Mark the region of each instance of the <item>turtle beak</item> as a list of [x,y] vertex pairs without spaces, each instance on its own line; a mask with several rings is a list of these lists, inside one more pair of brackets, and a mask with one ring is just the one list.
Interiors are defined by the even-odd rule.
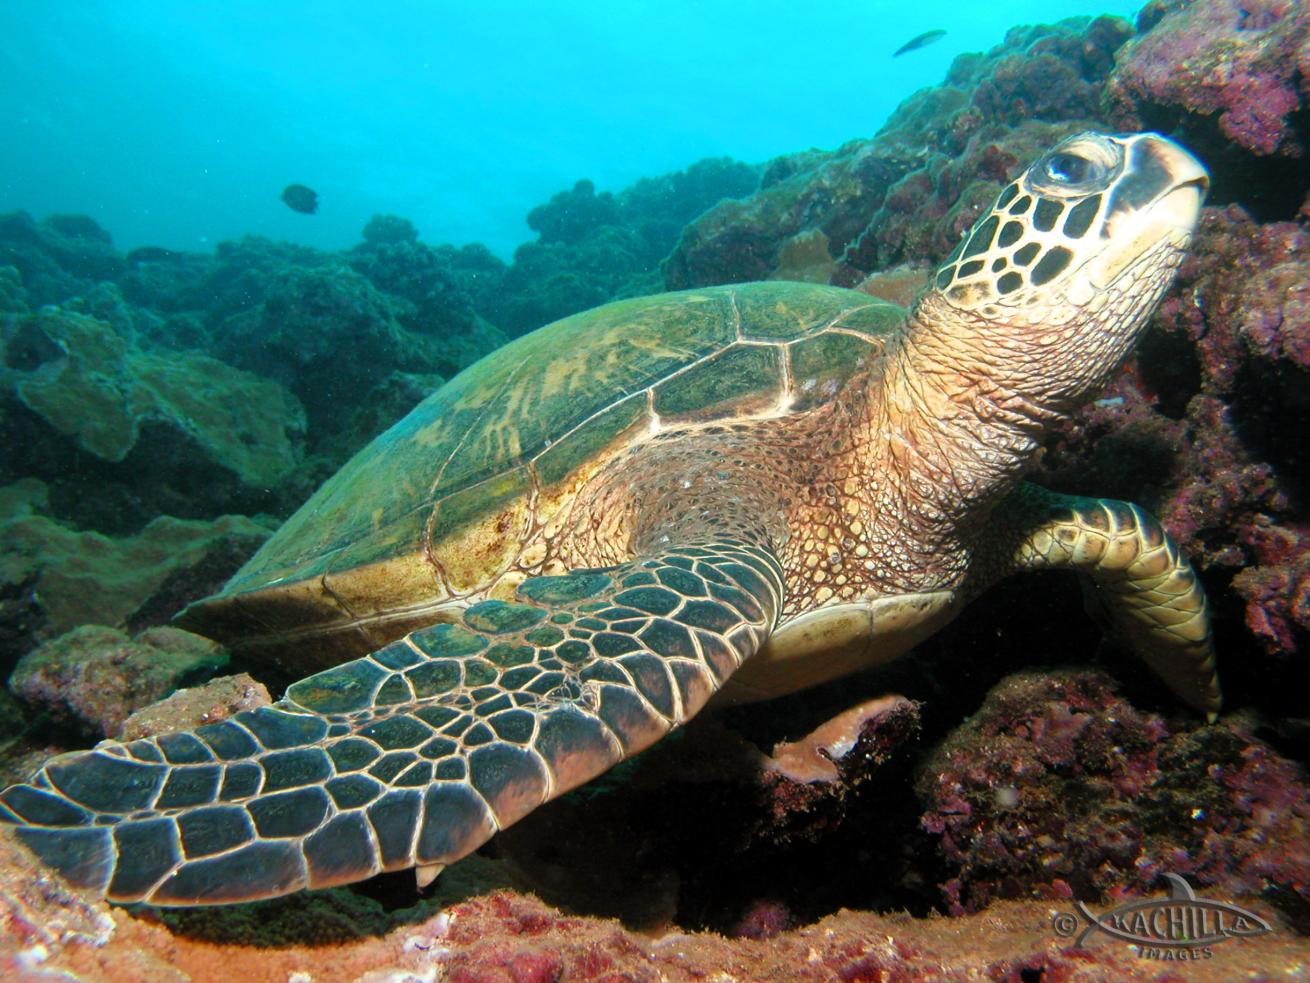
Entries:
[[1158,137],[1152,151],[1173,178],[1174,187],[1161,198],[1151,209],[1153,218],[1182,232],[1190,234],[1198,221],[1200,209],[1209,187],[1209,177],[1205,169],[1193,155],[1172,141]]
[[1127,148],[1127,170],[1121,192],[1112,192],[1111,214],[1107,219],[1103,235],[1113,243],[1088,263],[1088,278],[1095,289],[1107,289],[1128,266],[1166,240],[1173,244],[1175,251],[1185,249],[1193,235],[1209,183],[1207,172],[1197,159],[1172,141],[1153,132],[1137,135]]

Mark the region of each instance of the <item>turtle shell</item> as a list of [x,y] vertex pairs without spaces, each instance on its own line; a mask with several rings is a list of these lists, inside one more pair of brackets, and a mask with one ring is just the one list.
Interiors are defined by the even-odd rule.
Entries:
[[903,325],[903,309],[855,291],[803,283],[767,282],[692,290],[619,301],[563,319],[510,342],[456,376],[357,454],[281,527],[219,593],[187,608],[178,622],[257,658],[272,659],[292,671],[314,671],[373,650],[416,627],[456,617],[464,605],[487,596],[507,596],[522,576],[533,571],[541,532],[599,467],[655,431],[713,419],[765,418],[804,411],[831,397],[860,366],[881,354]]

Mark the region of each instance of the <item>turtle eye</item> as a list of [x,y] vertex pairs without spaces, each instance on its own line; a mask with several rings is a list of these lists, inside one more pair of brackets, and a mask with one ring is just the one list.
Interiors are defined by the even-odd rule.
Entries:
[[1069,152],[1057,152],[1050,155],[1044,162],[1043,172],[1048,181],[1056,184],[1079,185],[1102,176],[1101,170],[1097,164],[1085,158]]
[[1029,171],[1028,178],[1031,187],[1038,192],[1057,197],[1077,196],[1104,189],[1111,181],[1122,164],[1122,152],[1118,145],[1100,134],[1088,133],[1070,139],[1041,158]]

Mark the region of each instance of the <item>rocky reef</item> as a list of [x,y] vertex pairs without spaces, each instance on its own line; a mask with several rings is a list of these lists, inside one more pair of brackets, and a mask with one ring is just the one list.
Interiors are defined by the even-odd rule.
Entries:
[[[716,159],[609,194],[583,179],[528,214],[536,236],[506,264],[481,247],[428,244],[405,218],[376,216],[354,248],[333,254],[250,237],[205,254],[118,254],[108,234],[81,216],[0,216],[0,666],[28,660],[13,686],[82,722],[59,733],[29,708],[4,738],[11,761],[121,727],[127,710],[69,650],[94,640],[107,666],[185,603],[214,589],[341,460],[450,375],[513,336],[617,296],[758,279],[797,279],[851,286],[906,304],[998,190],[1047,145],[1082,128],[1160,129],[1192,148],[1211,168],[1213,187],[1193,249],[1135,356],[1103,394],[1050,439],[1032,478],[1057,490],[1130,499],[1157,513],[1199,569],[1213,604],[1227,710],[1215,724],[1193,717],[1091,626],[1075,583],[1052,575],[1002,585],[902,662],[776,703],[708,716],[596,782],[543,808],[446,873],[426,897],[405,877],[218,914],[130,914],[69,893],[15,852],[0,865],[9,961],[21,972],[58,968],[100,979],[202,979],[226,943],[242,943],[272,978],[509,980],[750,978],[767,965],[798,979],[1112,980],[1150,978],[1159,968],[1115,942],[1077,950],[1053,938],[1049,917],[1079,901],[1102,906],[1160,891],[1162,873],[1183,874],[1204,897],[1234,899],[1277,926],[1260,945],[1233,940],[1177,979],[1292,978],[1310,959],[1310,718],[1304,708],[1310,665],[1310,7],[1295,0],[1150,0],[1134,24],[1112,17],[1014,29],[997,49],[958,58],[942,84],[910,95],[874,137],[752,165]],[[131,733],[266,698],[244,679],[186,695]],[[64,638],[62,662],[32,650],[85,622],[116,626],[117,634]]]

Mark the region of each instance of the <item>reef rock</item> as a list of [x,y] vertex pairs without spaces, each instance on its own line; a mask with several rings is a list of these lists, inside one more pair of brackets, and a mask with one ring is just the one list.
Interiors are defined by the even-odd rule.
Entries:
[[73,530],[41,513],[47,510],[47,487],[33,478],[0,488],[0,666],[7,666],[34,645],[89,622],[139,629],[164,623],[186,603],[218,589],[270,534],[272,527],[243,516],[224,516],[212,521],[183,520],[165,516],[155,518],[136,534],[115,539],[97,532]]
[[758,183],[758,169],[724,157],[700,161],[685,170],[642,180],[616,194],[596,191],[592,182],[585,179],[530,212],[527,222],[539,234],[537,241],[521,245],[506,272],[499,296],[483,298],[481,310],[513,336],[614,299],[658,292],[664,287],[658,264],[675,246],[683,225],[718,202],[751,193]]
[[[357,427],[354,412],[368,409],[368,393],[392,372],[451,374],[505,341],[502,335],[475,314],[448,274],[448,267],[427,246],[407,241],[368,243],[351,257],[362,273],[342,265],[288,268],[273,276],[260,306],[229,318],[222,326],[217,352],[230,363],[283,383],[301,400],[307,412],[311,448],[332,454],[336,466],[344,461],[337,436]],[[406,293],[384,293],[373,281]]]
[[216,678],[197,686],[177,690],[164,698],[134,711],[124,722],[117,739],[127,741],[195,728],[227,719],[236,713],[269,705],[272,699],[267,688],[246,673]]
[[1126,21],[1104,17],[1096,20],[1070,19],[1053,26],[1013,29],[1003,44],[986,54],[957,57],[944,85],[921,90],[899,106],[873,140],[855,140],[832,152],[811,151],[774,160],[766,169],[757,192],[743,200],[723,202],[687,226],[663,268],[666,287],[673,289],[772,278],[804,278],[855,287],[871,271],[902,263],[934,262],[947,253],[1016,170],[1056,139],[1100,121],[1100,95],[1117,50],[1133,33]]
[[463,262],[476,259],[450,247],[433,247],[395,233],[380,238],[376,229],[372,240],[366,227],[364,243],[351,251],[350,266],[391,299],[395,318],[408,334],[408,356],[381,365],[400,371],[439,373],[449,377],[509,340],[475,309],[473,298],[465,289],[468,279]]
[[39,223],[26,212],[17,211],[0,215],[0,266],[13,266],[18,270],[34,305],[57,303],[92,287],[98,282],[117,278],[126,268],[126,263],[113,248],[111,236],[87,215],[51,215]]
[[15,266],[0,266],[0,314],[9,313],[27,313],[29,309],[27,294],[22,284],[21,275]]
[[150,628],[133,637],[118,629],[97,625],[84,625],[43,645],[21,658],[9,680],[10,689],[23,700],[48,711],[56,721],[79,727],[92,737],[118,737],[129,714],[158,700],[180,686],[208,678],[227,664],[227,652],[214,641],[170,627]]
[[1107,87],[1115,121],[1124,128],[1172,131],[1180,125],[1197,136],[1209,131],[1205,144],[1213,145],[1223,139],[1253,155],[1298,158],[1310,152],[1310,128],[1303,118],[1310,109],[1310,7],[1300,0],[1208,0],[1169,7],[1156,2],[1142,12],[1151,28],[1124,49]]
[[940,887],[949,911],[979,911],[997,898],[1097,899],[1147,893],[1166,871],[1235,896],[1261,894],[1289,907],[1299,920],[1310,911],[1310,793],[1303,770],[1254,737],[1245,724],[1231,719],[1211,726],[1171,727],[1158,716],[1139,711],[1118,696],[1112,679],[1096,670],[1013,675],[995,687],[975,716],[952,733],[919,769],[916,788],[925,808],[921,825],[934,839],[951,875]]
[[55,513],[100,529],[132,528],[161,511],[182,516],[213,515],[228,511],[255,511],[275,500],[270,491],[296,467],[303,416],[298,404],[282,387],[200,354],[141,350],[102,320],[51,307],[0,325],[3,364],[0,368],[0,433],[9,451],[0,467],[0,480],[34,475],[49,482]]
[[[1081,949],[1052,936],[1050,904],[999,902],[988,914],[947,920],[845,911],[765,940],[676,931],[655,938],[627,931],[616,922],[569,915],[531,896],[504,890],[451,898],[444,907],[427,906],[384,913],[368,899],[339,890],[314,893],[311,903],[265,905],[191,912],[129,912],[70,889],[42,870],[6,829],[0,832],[0,973],[14,981],[74,979],[87,983],[198,983],[231,977],[237,960],[241,977],[255,981],[302,983],[410,983],[440,979],[452,983],[535,983],[582,980],[598,983],[687,983],[710,980],[795,980],[810,983],[915,983],[928,980],[1073,981],[1080,983],[1135,983],[1163,979],[1161,962],[1142,958],[1129,946],[1103,940]],[[1275,924],[1275,932],[1259,939],[1234,939],[1215,947],[1211,957],[1188,963],[1176,978],[1198,983],[1267,978],[1294,979],[1310,958],[1310,945],[1286,929],[1276,914],[1255,903],[1255,912]]]

